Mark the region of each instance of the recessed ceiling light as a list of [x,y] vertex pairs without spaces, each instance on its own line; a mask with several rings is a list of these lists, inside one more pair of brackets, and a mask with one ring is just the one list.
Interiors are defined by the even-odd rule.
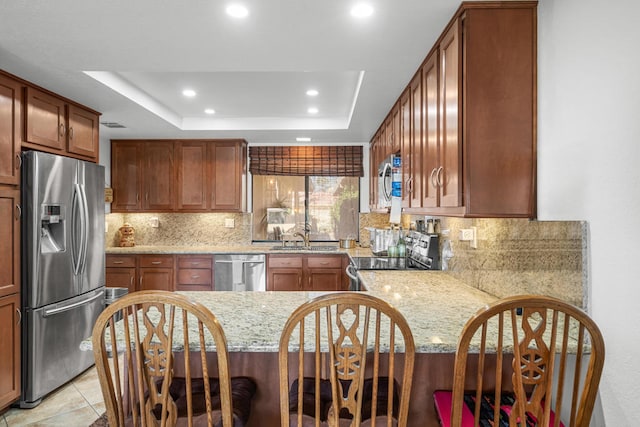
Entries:
[[307,109],[308,113],[313,114],[314,114],[318,113],[319,109],[315,107],[311,107]]
[[190,89],[184,89],[182,92],[183,95],[187,97],[194,97],[196,96],[196,92],[194,90]]
[[373,14],[373,8],[370,4],[363,2],[361,2],[354,5],[351,10],[351,15],[357,18],[362,18],[370,16]]
[[226,9],[226,13],[230,16],[234,17],[235,18],[245,18],[249,13],[248,9],[244,6],[239,4],[230,4]]
[[311,96],[316,96],[320,93],[315,89],[310,89],[306,91],[306,95]]
[[298,142],[310,142],[311,140],[311,138],[309,137],[297,137],[296,140]]
[[215,114],[215,110],[211,108],[208,108],[204,110],[205,113],[211,115]]

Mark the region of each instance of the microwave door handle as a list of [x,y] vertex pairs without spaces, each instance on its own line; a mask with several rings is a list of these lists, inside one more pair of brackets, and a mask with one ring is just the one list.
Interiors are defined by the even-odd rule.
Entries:
[[383,194],[386,201],[390,201],[391,197],[391,189],[388,188],[387,185],[388,182],[386,178],[387,176],[387,170],[391,170],[391,165],[388,163],[386,163],[383,169],[382,177],[381,178],[383,181]]

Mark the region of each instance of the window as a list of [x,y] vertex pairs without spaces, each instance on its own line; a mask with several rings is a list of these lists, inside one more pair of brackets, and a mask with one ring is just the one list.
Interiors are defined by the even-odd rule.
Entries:
[[253,175],[253,240],[280,240],[282,233],[290,233],[303,230],[308,223],[311,241],[335,241],[341,238],[358,237],[359,199],[359,178],[344,176],[307,176]]

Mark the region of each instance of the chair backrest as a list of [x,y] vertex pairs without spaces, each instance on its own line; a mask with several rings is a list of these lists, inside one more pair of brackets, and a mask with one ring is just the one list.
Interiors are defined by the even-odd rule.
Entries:
[[346,425],[358,426],[367,419],[367,423],[377,420],[379,425],[406,426],[415,357],[415,345],[409,325],[400,312],[388,303],[367,294],[340,292],[323,295],[301,305],[291,315],[283,328],[279,348],[280,392],[282,426],[299,425]]
[[503,299],[478,311],[466,324],[459,339],[455,362],[451,425],[460,427],[465,407],[465,390],[474,390],[467,393],[467,409],[472,412],[477,426],[482,405],[474,402],[483,402],[493,417],[497,417],[501,408],[511,406],[508,415],[510,426],[532,424],[516,424],[516,420],[523,420],[525,415],[537,426],[561,426],[561,418],[567,426],[588,427],[593,409],[604,361],[604,341],[596,324],[582,310],[552,297],[523,295]]
[[[129,294],[108,306],[97,319],[92,337],[94,355],[109,422],[113,426],[175,426],[180,408],[187,406],[185,416],[189,426],[193,426],[194,412],[192,408],[195,403],[201,407],[208,425],[213,425],[212,412],[221,419],[225,427],[232,427],[232,408],[227,346],[223,330],[216,318],[206,307],[181,295],[164,291],[142,291]],[[195,397],[191,387],[197,377],[204,388]],[[219,401],[213,401],[211,388],[219,386]],[[218,378],[213,385],[201,378]],[[207,357],[207,352],[216,351],[214,357]],[[176,392],[181,394],[179,403],[175,401]],[[180,390],[175,390],[176,384],[180,384]]]

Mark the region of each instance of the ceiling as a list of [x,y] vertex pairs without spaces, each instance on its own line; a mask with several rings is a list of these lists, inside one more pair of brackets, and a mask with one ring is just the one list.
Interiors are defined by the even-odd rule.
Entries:
[[[232,18],[224,11],[232,0],[190,0],[186,2],[163,0],[55,0],[21,0],[0,2],[0,68],[102,113],[101,122],[119,123],[123,128],[100,127],[101,135],[106,138],[244,138],[251,143],[296,143],[296,137],[309,137],[314,144],[368,142],[459,5],[459,0],[368,0],[375,12],[367,18],[356,19],[350,15],[353,0],[237,0],[248,8],[249,14],[245,19]],[[186,98],[181,93],[186,87],[197,91],[196,97]],[[319,92],[316,97],[305,95],[311,87]],[[204,108],[215,109],[215,114],[204,114]],[[317,108],[317,113],[308,113],[309,106]]]

